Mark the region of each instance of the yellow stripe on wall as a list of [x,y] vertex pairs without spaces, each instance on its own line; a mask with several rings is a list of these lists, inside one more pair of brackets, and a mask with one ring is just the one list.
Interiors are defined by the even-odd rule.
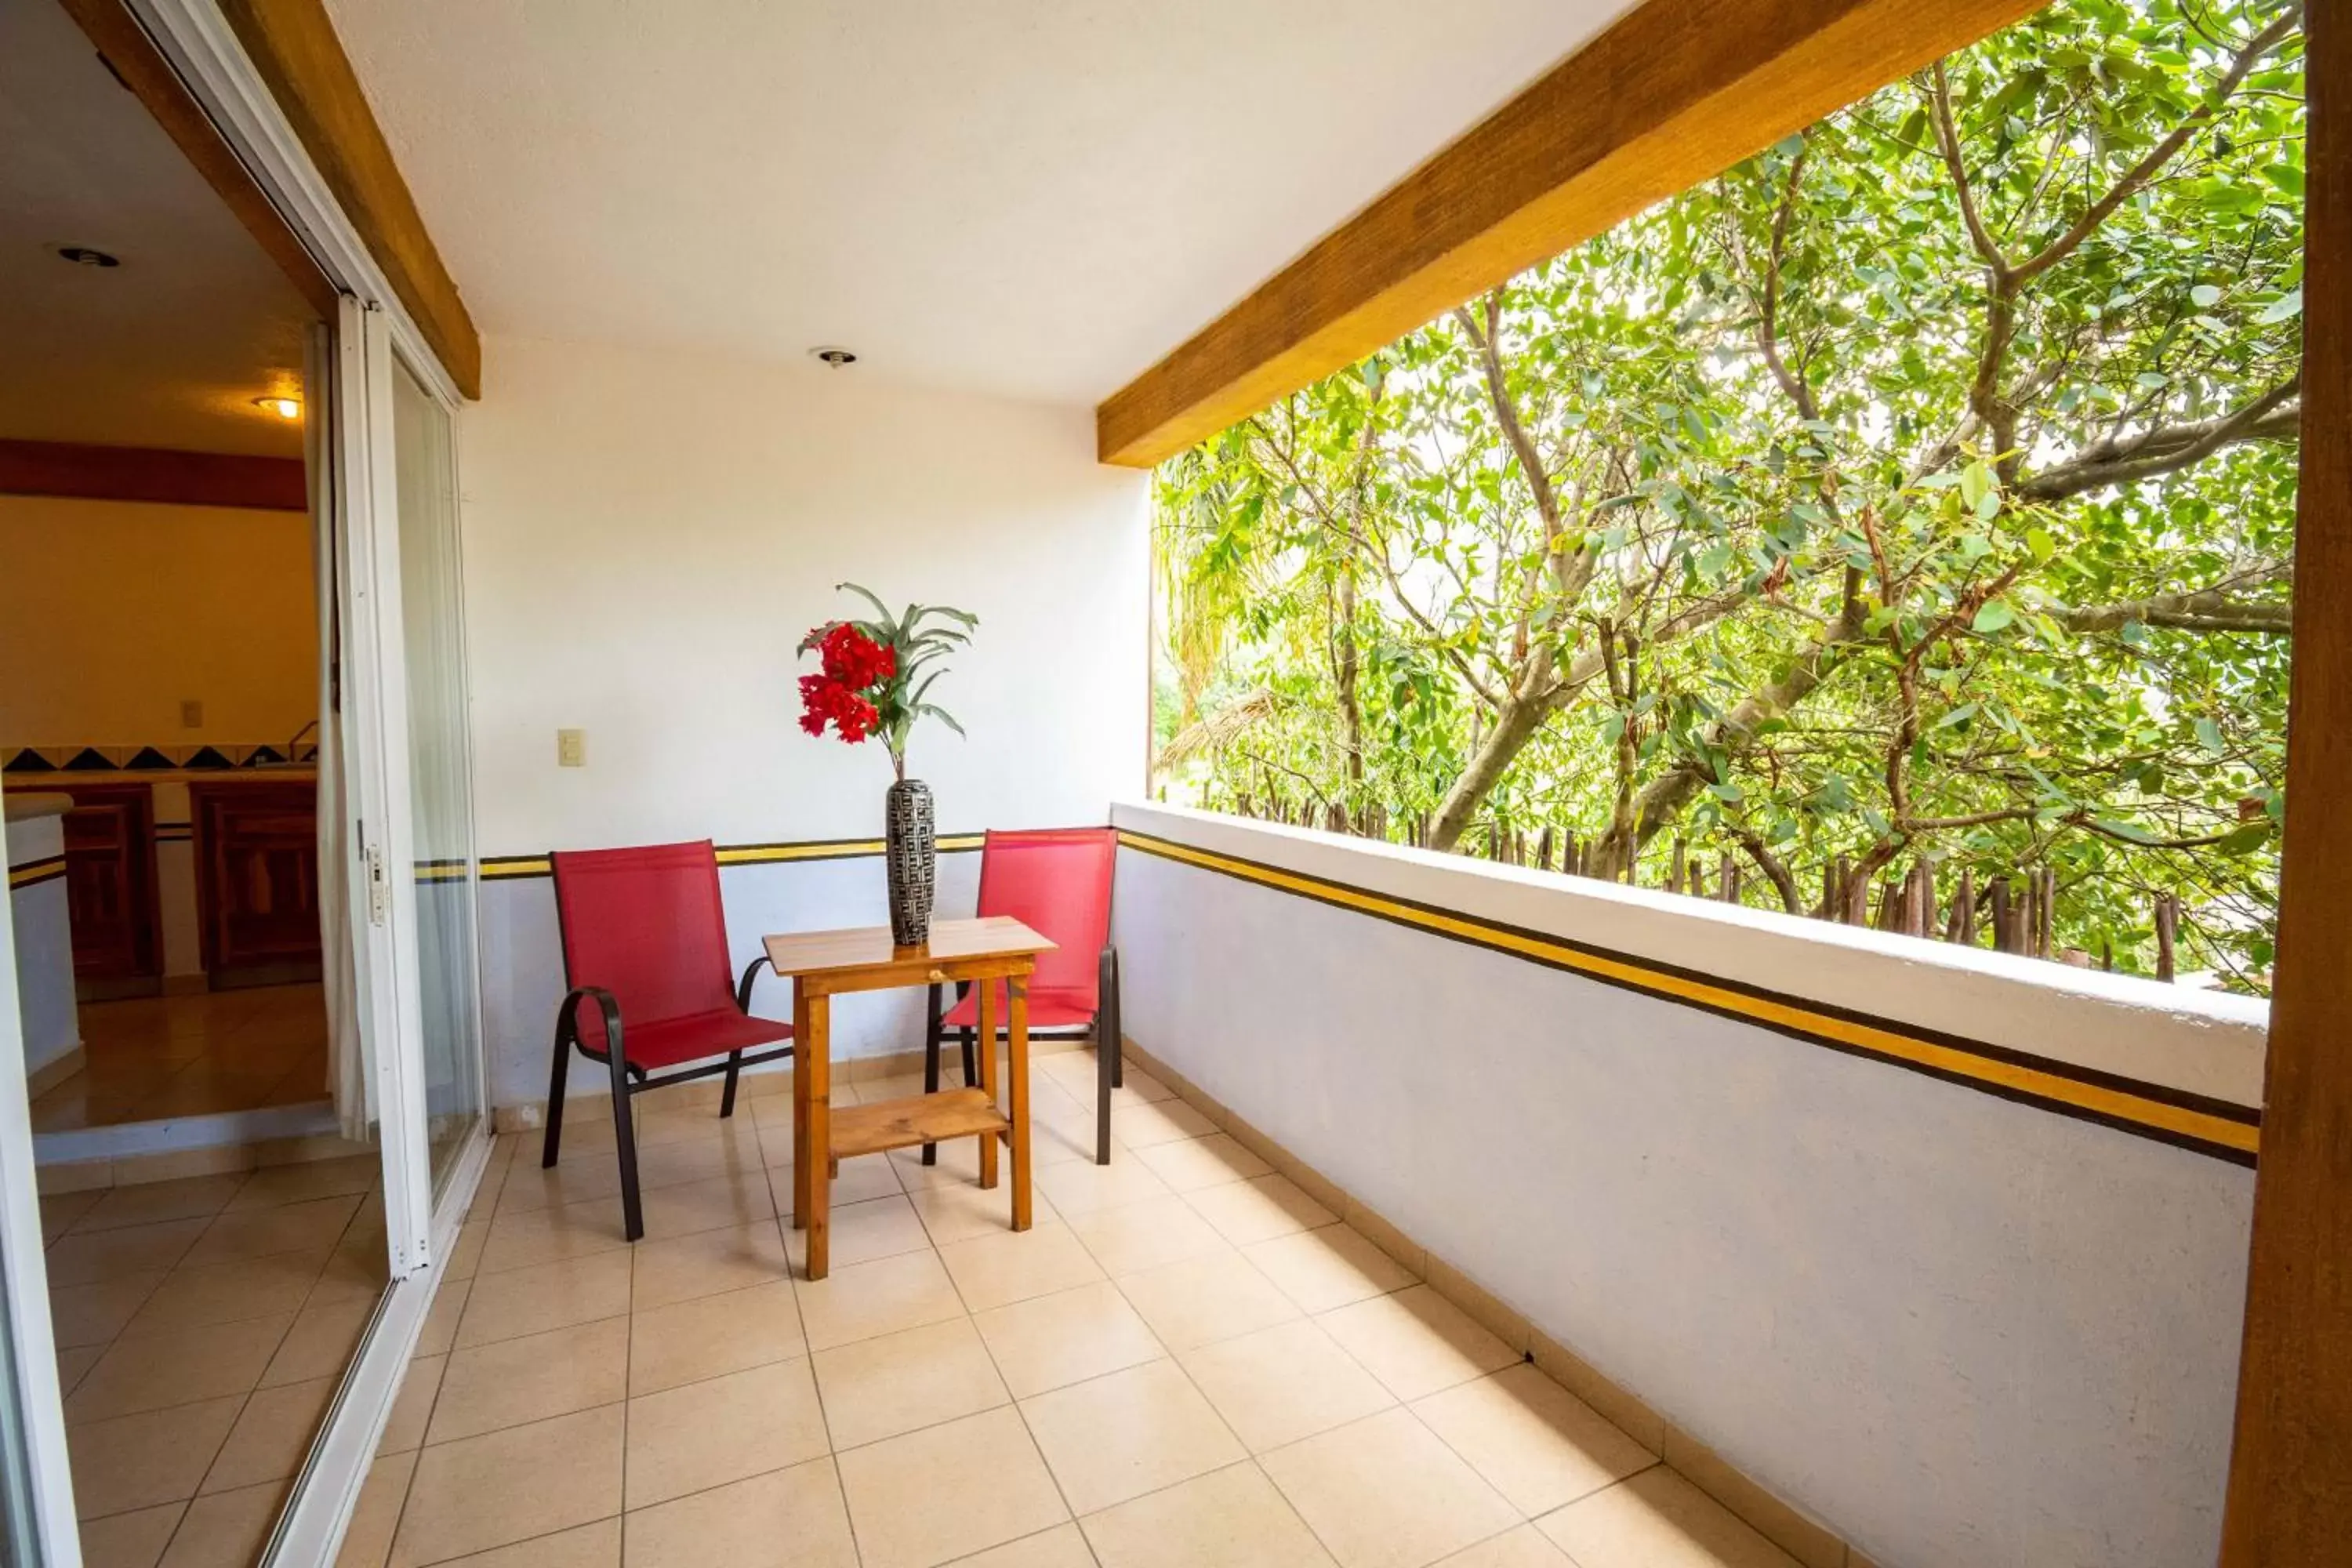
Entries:
[[39,884],[63,877],[67,869],[66,858],[61,854],[9,868],[9,885],[12,890]]
[[1603,952],[1493,922],[1400,901],[1349,886],[1122,829],[1119,842],[1127,847],[1584,974],[1604,982],[1763,1025],[1780,1032],[1970,1084],[2011,1099],[2071,1112],[2251,1164],[2259,1144],[2258,1113],[2242,1111],[2251,1121],[2168,1100],[2164,1091],[2137,1092],[2128,1084],[2103,1083],[2004,1058],[1992,1048],[1927,1037],[1885,1020],[1861,1020],[1790,998],[1706,981],[1618,954]]
[[[880,838],[717,846],[715,858],[722,867],[727,866],[876,857],[884,854],[886,841]],[[488,881],[551,876],[551,859],[543,855],[488,858],[481,863],[481,877]],[[981,849],[985,837],[982,833],[939,835],[934,843],[940,852],[962,852]]]

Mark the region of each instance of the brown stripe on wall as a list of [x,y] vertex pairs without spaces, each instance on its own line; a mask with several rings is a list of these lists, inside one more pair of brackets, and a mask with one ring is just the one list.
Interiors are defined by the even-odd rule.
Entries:
[[2261,1117],[2255,1109],[1787,994],[1538,931],[1377,892],[1344,882],[1121,829],[1122,847],[1550,967],[2010,1100],[2116,1129],[2246,1166],[2255,1163]]
[[66,874],[67,865],[65,856],[59,854],[10,867],[9,871],[9,885],[12,891],[62,878]]
[[138,447],[0,439],[0,494],[281,510],[308,511],[309,497],[303,461],[290,458]]

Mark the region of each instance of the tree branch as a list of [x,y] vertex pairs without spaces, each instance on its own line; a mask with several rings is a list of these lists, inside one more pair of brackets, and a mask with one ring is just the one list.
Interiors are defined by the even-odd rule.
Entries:
[[2060,626],[2073,632],[2089,634],[2116,630],[2129,622],[2194,632],[2287,635],[2293,631],[2292,602],[2250,601],[2232,597],[2230,591],[2261,586],[2290,578],[2292,565],[2278,562],[2200,590],[2152,595],[2142,599],[2090,606],[2055,606],[2047,611]]
[[2131,438],[2105,437],[2016,486],[2020,499],[2045,502],[2067,499],[2085,491],[2158,477],[2188,468],[2233,443],[2256,439],[2292,440],[2300,436],[2299,372],[2237,410],[2210,419],[2155,427]]

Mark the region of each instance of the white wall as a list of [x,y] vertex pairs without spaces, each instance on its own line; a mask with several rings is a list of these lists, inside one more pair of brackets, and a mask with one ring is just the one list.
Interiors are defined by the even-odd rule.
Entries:
[[[2239,1164],[1218,872],[1123,848],[1114,904],[1126,1032],[1139,1044],[1733,1463],[1883,1563],[1922,1568],[2209,1568],[2218,1546],[2233,1405],[2254,1173]],[[2244,1095],[2246,1047],[2261,1044],[2258,1005],[2084,979],[2059,966],[1981,955],[1707,903],[1202,815],[1120,804],[1121,827],[1713,976],[1780,951],[1775,990],[1884,1018],[1940,1010],[2010,969],[2006,1004],[1978,1008],[1986,1045],[2030,1029],[2047,1055],[2136,1037],[2144,1048],[2138,1081]]]
[[[853,748],[799,731],[796,643],[813,625],[858,610],[834,584],[856,580],[892,601],[948,602],[980,615],[977,640],[932,690],[971,738],[927,723],[910,746],[910,772],[933,785],[941,830],[1106,822],[1111,797],[1141,786],[1147,725],[1148,476],[1095,463],[1091,412],[909,389],[866,373],[496,338],[487,343],[486,397],[462,416],[460,465],[479,850],[491,857],[709,837],[723,844],[878,837],[890,767],[878,741]],[[484,886],[485,1010],[493,1103],[541,1097],[561,963],[547,882]],[[879,858],[729,869],[730,939],[748,955],[767,931],[877,922],[884,918]],[[911,1048],[921,1037],[911,1000],[863,999],[836,1020],[836,1049],[848,1056]],[[969,910],[972,856],[942,858],[941,913]],[[557,767],[556,729],[586,729],[586,767]],[[758,1005],[779,1010],[790,1000],[772,984]]]
[[[486,398],[463,415],[460,458],[480,848],[488,856],[711,836],[723,844],[877,835],[889,769],[878,742],[854,748],[799,731],[796,642],[814,624],[857,609],[834,584],[856,580],[893,602],[948,602],[980,615],[978,640],[932,690],[971,737],[926,724],[910,747],[910,772],[933,785],[942,830],[1104,821],[1109,798],[1141,784],[1148,723],[1146,476],[1094,462],[1092,413],[898,387],[869,373],[496,338],[486,344]],[[557,728],[586,729],[587,766],[556,766]]]

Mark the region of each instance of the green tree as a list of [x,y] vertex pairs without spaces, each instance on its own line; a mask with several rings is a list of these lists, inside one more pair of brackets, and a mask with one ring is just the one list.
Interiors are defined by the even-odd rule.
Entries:
[[1435,847],[1475,842],[1475,830],[1559,823],[1593,837],[1592,870],[1654,876],[1675,844],[1738,854],[1780,905],[1848,916],[1884,878],[2034,871],[2055,879],[2061,943],[2144,960],[2152,896],[2179,891],[2196,908],[2201,954],[2252,984],[2267,963],[2283,748],[2299,350],[2304,109],[2300,5],[2068,0],[1867,100],[1511,282],[1169,463],[1159,486],[1172,686],[1162,763],[1215,800],[1245,795],[1429,814]]

